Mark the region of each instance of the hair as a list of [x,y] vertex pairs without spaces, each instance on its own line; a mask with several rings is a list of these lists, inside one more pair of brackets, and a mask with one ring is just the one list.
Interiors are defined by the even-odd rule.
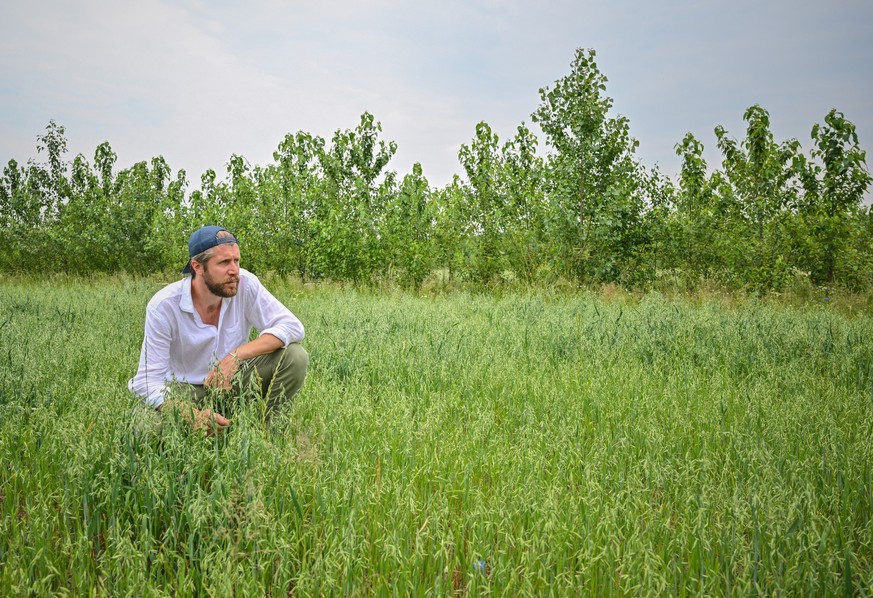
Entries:
[[[192,262],[196,261],[205,268],[214,255],[215,250],[215,246],[210,248],[191,258]],[[233,234],[226,230],[217,231],[215,238],[217,239],[234,238]],[[192,267],[191,274],[192,279],[196,277],[196,272]]]

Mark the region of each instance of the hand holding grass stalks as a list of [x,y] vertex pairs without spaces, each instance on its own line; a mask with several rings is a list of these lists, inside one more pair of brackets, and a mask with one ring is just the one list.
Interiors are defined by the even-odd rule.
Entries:
[[210,372],[204,382],[204,386],[221,390],[231,390],[234,376],[239,368],[239,359],[234,351],[223,358]]
[[229,426],[231,422],[220,413],[207,409],[198,409],[191,404],[184,401],[176,400],[171,401],[166,401],[157,409],[162,412],[177,412],[184,421],[191,425],[192,429],[196,432],[205,430],[208,437],[209,436],[220,433]]

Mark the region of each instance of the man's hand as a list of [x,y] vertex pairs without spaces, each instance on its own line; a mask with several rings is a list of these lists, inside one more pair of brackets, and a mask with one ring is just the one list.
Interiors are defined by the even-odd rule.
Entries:
[[232,352],[220,361],[210,372],[204,382],[204,386],[221,390],[230,390],[232,387],[233,378],[237,371],[239,364],[239,360],[234,352]]
[[230,425],[230,421],[219,413],[206,409],[202,410],[196,410],[193,427],[195,431],[205,430],[208,436],[220,433]]
[[178,412],[181,418],[191,425],[192,429],[197,432],[201,431],[205,431],[208,436],[220,433],[230,425],[231,421],[219,413],[206,409],[201,410],[186,402],[177,400],[165,401],[157,410],[161,412],[170,411],[174,411]]

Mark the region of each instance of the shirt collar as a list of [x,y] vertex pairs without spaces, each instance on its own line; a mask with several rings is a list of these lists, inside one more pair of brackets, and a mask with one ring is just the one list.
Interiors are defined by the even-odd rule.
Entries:
[[[193,300],[191,288],[192,284],[192,277],[189,276],[182,279],[182,292],[179,306],[181,310],[193,314],[194,312]],[[222,303],[221,308],[222,312],[227,308],[234,297],[229,297],[227,298],[222,298]],[[240,277],[240,283],[242,283],[242,277]]]
[[193,300],[191,290],[192,278],[189,276],[182,280],[182,293],[179,307],[183,311],[191,313],[194,311]]

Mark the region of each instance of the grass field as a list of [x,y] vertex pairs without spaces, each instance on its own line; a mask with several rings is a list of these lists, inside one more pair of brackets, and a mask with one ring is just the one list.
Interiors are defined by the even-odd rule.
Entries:
[[169,595],[485,595],[749,595],[873,595],[873,316],[844,316],[829,306],[781,307],[751,300],[732,304],[723,301],[537,294],[414,296],[270,283],[270,288],[304,321],[312,364],[306,386],[289,413],[265,429],[257,404],[238,412],[228,433],[207,439],[140,407],[125,388],[139,357],[145,303],[162,284],[154,280],[59,280],[6,280],[0,292],[0,595],[54,594]]

